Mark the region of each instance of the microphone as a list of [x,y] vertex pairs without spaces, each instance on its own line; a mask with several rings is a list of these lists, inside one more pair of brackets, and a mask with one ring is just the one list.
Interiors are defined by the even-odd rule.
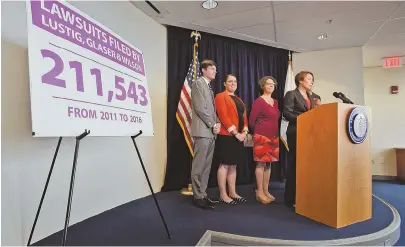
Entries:
[[334,91],[333,96],[342,100],[344,102],[342,103],[354,104],[351,100],[346,97],[343,93],[339,92],[340,93],[335,92]]
[[346,101],[351,104],[354,104],[351,100],[346,97],[343,93],[339,92],[343,99],[344,97],[345,101]]

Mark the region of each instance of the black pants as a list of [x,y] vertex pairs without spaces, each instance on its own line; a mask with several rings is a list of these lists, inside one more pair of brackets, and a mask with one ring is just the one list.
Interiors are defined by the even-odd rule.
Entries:
[[284,200],[286,205],[290,206],[295,204],[296,190],[296,133],[292,133],[294,134],[287,134],[287,138],[288,144],[289,149],[287,159],[287,160],[286,183],[285,188]]

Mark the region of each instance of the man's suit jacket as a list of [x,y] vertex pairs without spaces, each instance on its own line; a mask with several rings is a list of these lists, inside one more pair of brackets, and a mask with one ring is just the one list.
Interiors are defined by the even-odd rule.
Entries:
[[288,122],[289,120],[289,122],[286,134],[296,134],[296,131],[297,117],[303,113],[315,107],[315,104],[313,98],[307,93],[309,100],[310,98],[311,105],[309,109],[305,99],[298,90],[298,88],[295,89],[295,90],[288,91],[284,97],[283,118],[284,116]]
[[197,137],[214,138],[213,128],[216,123],[219,122],[217,118],[216,111],[214,96],[213,91],[209,87],[204,78],[200,77],[200,78],[193,82],[191,89],[192,107],[192,117],[191,132],[193,137]]

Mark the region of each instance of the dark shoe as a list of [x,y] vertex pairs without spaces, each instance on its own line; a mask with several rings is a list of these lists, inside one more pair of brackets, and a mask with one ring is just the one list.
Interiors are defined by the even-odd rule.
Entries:
[[214,208],[214,206],[213,205],[209,205],[205,199],[195,199],[194,197],[193,202],[197,207],[207,210],[213,210]]
[[212,199],[211,200],[208,196],[204,198],[208,204],[209,205],[214,206],[214,205],[219,203],[220,202]]
[[236,201],[232,200],[228,202],[224,201],[222,198],[218,201],[221,203],[231,205],[235,205],[238,203]]

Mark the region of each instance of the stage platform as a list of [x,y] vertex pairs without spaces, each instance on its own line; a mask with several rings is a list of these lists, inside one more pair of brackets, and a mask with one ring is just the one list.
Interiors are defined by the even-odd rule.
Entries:
[[[275,234],[269,234],[270,237],[265,238],[240,235],[208,230],[196,245],[199,246],[286,246],[314,245],[329,246],[348,246],[364,245],[371,246],[392,246],[399,240],[400,234],[400,217],[397,210],[380,198],[374,197],[373,204],[379,205],[373,208],[373,214],[378,214],[380,211],[389,209],[392,213],[391,217],[386,218],[384,221],[378,221],[374,218],[366,222],[351,226],[345,229],[333,229],[313,224],[309,224],[301,229],[303,223],[298,217],[295,219],[292,218],[288,225],[283,226],[284,234],[277,235]],[[369,231],[362,231],[359,229],[369,229]],[[383,209],[381,204],[385,204],[385,208]],[[391,219],[391,223],[387,225],[389,219]],[[322,235],[313,234],[316,232]],[[377,230],[380,226],[382,230]],[[370,228],[373,224],[373,230]],[[291,234],[293,232],[297,234]]]
[[[167,237],[164,227],[160,219],[157,209],[151,196],[122,205],[69,227],[67,245],[101,245],[105,246],[144,245],[173,245],[188,246],[203,245],[207,246],[214,245],[335,245],[394,245],[400,237],[400,230],[401,220],[398,211],[382,198],[373,195],[373,217],[369,220],[339,229],[335,229],[296,214],[293,210],[284,206],[283,201],[283,188],[278,184],[272,184],[272,192],[277,201],[267,205],[260,204],[254,197],[254,186],[238,186],[238,192],[250,200],[246,203],[235,205],[218,205],[214,211],[201,210],[192,205],[191,196],[185,196],[176,191],[156,194],[171,234],[171,240]],[[35,245],[60,245],[63,234],[58,232],[34,244]],[[209,189],[210,195],[217,195],[217,189]],[[405,193],[405,187],[399,188]]]

